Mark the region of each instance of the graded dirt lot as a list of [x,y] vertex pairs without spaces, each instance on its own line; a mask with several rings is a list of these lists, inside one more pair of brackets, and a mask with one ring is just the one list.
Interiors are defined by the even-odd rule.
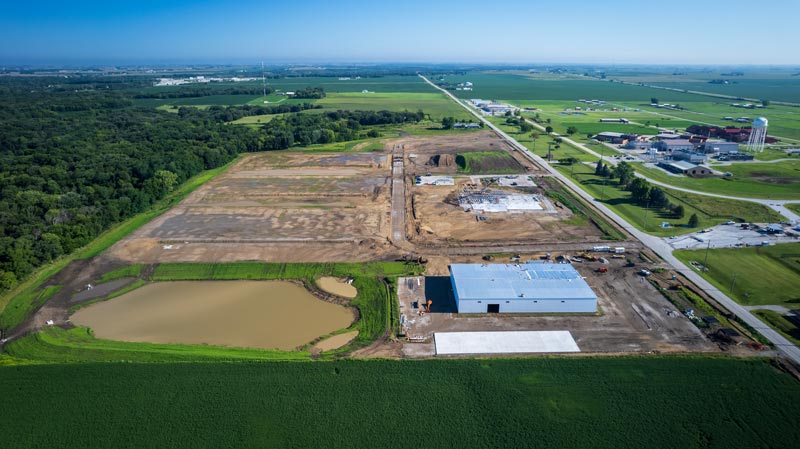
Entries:
[[[422,277],[418,286],[416,278],[404,278],[399,284],[400,312],[408,324],[408,336],[424,338],[422,343],[407,342],[403,347],[403,354],[410,357],[429,356],[435,354],[431,336],[436,332],[459,331],[556,330],[569,330],[582,352],[596,353],[677,352],[714,352],[720,349],[704,337],[702,333],[633,268],[623,268],[624,260],[611,259],[608,273],[596,273],[597,263],[574,264],[597,295],[600,313],[596,315],[562,315],[538,316],[531,314],[512,315],[482,314],[457,314],[448,276]],[[424,298],[433,299],[432,313],[419,315],[419,309],[412,305]]]
[[256,260],[294,262],[315,261],[354,261],[380,259],[389,247],[389,166],[386,153],[374,152],[352,154],[293,152],[272,152],[248,155],[226,172],[200,188],[175,207],[110,249],[110,256],[126,261],[144,263],[175,261],[221,261]]
[[455,177],[456,186],[412,186],[413,194],[411,214],[413,223],[412,240],[421,244],[453,244],[459,242],[491,242],[520,243],[536,241],[567,242],[596,241],[602,236],[601,231],[584,219],[577,217],[567,208],[556,208],[540,188],[530,187],[511,188],[507,187],[490,187],[492,192],[513,194],[536,194],[542,205],[542,210],[497,212],[466,211],[458,203],[458,193],[464,193],[466,185],[473,186],[473,190],[488,188],[488,180],[465,177]]
[[[510,169],[517,169],[521,172],[533,174],[544,173],[541,169],[530,162],[492,132],[488,131],[466,133],[432,137],[406,137],[392,142],[401,146],[405,154],[405,171],[407,175],[442,174],[454,174],[458,172],[458,166],[455,159],[458,154],[482,152],[508,152],[517,163],[509,163],[508,158],[491,158],[479,167],[481,173],[490,173],[495,167],[501,172],[506,172]],[[497,161],[498,165],[494,167],[490,165],[491,161]]]
[[[586,220],[576,217],[566,207],[555,207],[545,194],[545,190],[537,185],[537,180],[546,173],[489,131],[429,138],[406,138],[395,141],[404,151],[407,197],[407,240],[423,247],[457,245],[461,244],[528,243],[536,241],[568,242],[597,241],[603,233]],[[457,197],[466,187],[478,191],[485,189],[514,194],[535,194],[539,196],[543,207],[540,211],[519,211],[484,213],[466,212],[458,204]],[[458,154],[506,152],[513,158],[484,158],[479,165],[481,175],[460,172],[456,162]],[[414,185],[415,176],[429,175],[453,175],[455,186]],[[507,170],[517,167],[518,182],[513,185],[504,181],[513,175]],[[497,175],[490,176],[493,167],[487,164],[497,160]]]

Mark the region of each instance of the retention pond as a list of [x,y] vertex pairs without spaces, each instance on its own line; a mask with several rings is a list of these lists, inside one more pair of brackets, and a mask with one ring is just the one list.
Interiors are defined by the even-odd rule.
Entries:
[[96,337],[113,340],[141,342],[196,344],[290,350],[312,341],[318,337],[349,326],[354,321],[354,313],[345,307],[319,300],[303,287],[287,281],[182,281],[178,282],[162,282],[150,284],[116,298],[89,306],[76,312],[71,319],[74,324],[90,327]]

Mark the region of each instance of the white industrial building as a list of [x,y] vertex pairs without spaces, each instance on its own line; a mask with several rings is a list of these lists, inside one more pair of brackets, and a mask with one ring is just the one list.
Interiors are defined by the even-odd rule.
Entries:
[[450,266],[452,285],[458,313],[595,313],[597,309],[597,297],[581,275],[569,264],[560,264],[537,262],[531,262],[523,264],[454,264]]

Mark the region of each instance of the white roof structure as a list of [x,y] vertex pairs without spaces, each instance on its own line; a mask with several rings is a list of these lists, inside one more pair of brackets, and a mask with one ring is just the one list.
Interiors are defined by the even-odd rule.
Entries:
[[541,353],[555,353],[580,352],[579,348],[569,331],[502,331],[498,332],[436,332],[434,335],[436,355],[481,354]]
[[587,283],[572,265],[536,262],[530,262],[523,264],[451,264],[450,269],[459,300],[474,300],[511,299],[526,300],[530,299],[541,300],[556,300],[577,299],[596,300],[596,296]]

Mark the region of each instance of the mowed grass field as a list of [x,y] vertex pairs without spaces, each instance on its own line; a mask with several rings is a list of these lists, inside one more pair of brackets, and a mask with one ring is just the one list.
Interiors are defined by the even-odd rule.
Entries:
[[172,364],[85,364],[0,367],[0,396],[7,411],[0,423],[3,446],[16,449],[53,447],[108,448],[120,447],[153,448],[293,447],[298,448],[398,448],[402,447],[447,448],[627,448],[657,447],[661,449],[791,447],[800,439],[796,418],[800,412],[800,382],[763,361],[730,358],[632,357],[628,358],[541,358],[395,361],[357,361]]
[[[719,249],[709,249],[707,262],[708,270],[700,274],[738,302],[745,305],[784,305],[791,308],[800,308],[800,244],[792,243],[766,247]],[[701,263],[706,260],[706,250],[690,251],[682,250],[673,252],[675,256],[684,262],[697,261]]]
[[641,164],[632,164],[635,170],[652,179],[679,187],[711,193],[733,196],[756,198],[785,199],[800,199],[800,160],[769,163],[743,163],[714,167],[717,171],[733,173],[733,177],[725,178],[712,177],[706,178],[693,178],[681,176],[672,176],[657,168],[651,168],[645,167]]
[[[487,117],[488,120],[528,149],[535,154],[546,158],[548,151],[548,142],[552,142],[552,138],[544,133],[537,130],[539,137],[535,139],[530,136],[534,132],[525,133],[521,133],[518,126],[505,124],[505,117]],[[552,151],[552,159],[557,160],[568,158],[575,158],[581,161],[590,162],[598,158],[584,151],[566,144],[562,143],[558,149],[551,145]],[[598,143],[596,150],[601,151]],[[609,149],[607,154],[612,153]]]
[[[577,182],[583,189],[613,209],[635,227],[651,234],[661,236],[670,236],[688,233],[732,219],[744,221],[781,221],[781,216],[765,206],[755,203],[704,196],[663,188],[670,202],[683,205],[685,210],[684,218],[677,218],[658,210],[645,208],[632,202],[629,192],[622,190],[617,186],[616,181],[594,175],[594,165],[576,164],[572,166],[555,166],[561,173]],[[689,228],[685,226],[690,216],[696,213],[700,221],[697,228]],[[662,222],[668,222],[673,226],[669,228],[660,228]]]
[[780,313],[772,310],[763,309],[759,309],[751,312],[764,322],[777,331],[796,345],[800,345],[800,328],[796,324]]

